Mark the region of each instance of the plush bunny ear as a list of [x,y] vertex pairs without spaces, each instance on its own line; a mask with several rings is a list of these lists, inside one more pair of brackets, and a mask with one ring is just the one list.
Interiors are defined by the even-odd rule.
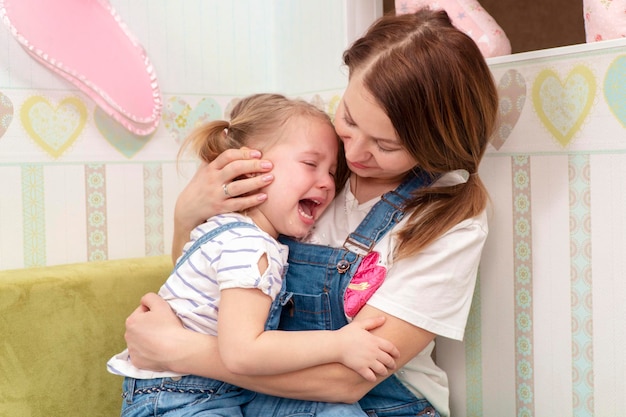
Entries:
[[472,38],[478,46],[484,57],[493,57],[503,55],[507,55],[511,53],[511,47],[510,42],[503,30],[495,21],[481,6],[476,0],[395,0],[395,9],[397,14],[411,13],[421,8],[428,7],[434,10],[438,10],[442,9],[446,11],[453,24]]
[[139,135],[149,135],[157,128],[161,115],[162,101],[154,69],[143,48],[130,32],[107,0],[0,0],[0,17],[26,52],[37,61],[73,84],[88,96],[107,113],[132,133]]
[[608,1],[598,0],[583,0],[583,8],[586,37],[586,43],[626,37],[626,0],[616,0]]

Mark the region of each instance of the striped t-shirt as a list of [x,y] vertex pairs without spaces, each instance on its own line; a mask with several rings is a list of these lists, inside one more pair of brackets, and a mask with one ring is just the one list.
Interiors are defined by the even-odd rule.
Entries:
[[[224,231],[202,245],[174,270],[159,291],[159,295],[165,299],[186,327],[195,331],[217,336],[217,322],[220,294],[221,289],[238,288],[257,288],[274,300],[281,290],[283,273],[287,264],[288,247],[282,244],[256,226],[252,227],[236,226]],[[112,358],[107,365],[109,372],[120,375],[144,379],[177,375],[170,372],[160,373],[133,368],[126,350]],[[195,241],[210,231],[227,223],[242,222],[254,224],[249,217],[236,213],[214,216],[191,232],[191,241],[184,246],[183,257]],[[258,262],[262,255],[267,255],[268,267],[262,275],[258,268]]]
[[[212,335],[217,335],[217,315],[220,291],[229,288],[258,288],[273,299],[280,292],[284,267],[287,263],[288,247],[279,243],[272,237],[257,227],[234,227],[223,232],[205,244],[195,252],[172,274],[158,292],[171,306],[187,328]],[[211,230],[230,222],[242,221],[253,224],[251,219],[240,214],[233,213],[213,217],[192,231],[191,240],[183,249],[183,255],[196,240]],[[257,267],[259,259],[266,253],[269,266],[262,276]]]

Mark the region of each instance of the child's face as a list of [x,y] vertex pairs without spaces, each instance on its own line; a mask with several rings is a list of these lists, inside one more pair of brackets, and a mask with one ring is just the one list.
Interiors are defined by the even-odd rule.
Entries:
[[263,214],[254,218],[255,222],[266,231],[275,236],[282,234],[299,238],[306,236],[315,222],[330,203],[335,195],[334,175],[336,171],[336,162],[338,150],[338,141],[334,129],[330,124],[319,119],[308,116],[299,116],[291,119],[276,133],[280,138],[277,143],[264,153],[263,158],[271,160],[274,165],[273,172],[275,179],[264,191],[268,194],[267,201],[259,206],[258,211]]

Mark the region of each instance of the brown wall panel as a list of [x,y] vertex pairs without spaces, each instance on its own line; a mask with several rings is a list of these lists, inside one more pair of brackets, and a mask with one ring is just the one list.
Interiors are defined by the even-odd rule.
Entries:
[[[581,43],[585,43],[585,36],[582,0],[481,0],[480,4],[496,21],[503,29],[511,43],[513,53],[523,52]],[[386,12],[394,11],[394,0],[383,0],[383,7]]]
[[482,0],[480,3],[487,12],[495,19],[505,32],[511,43],[513,53],[576,44],[585,42],[585,36],[582,0],[551,0],[531,1],[509,0]]

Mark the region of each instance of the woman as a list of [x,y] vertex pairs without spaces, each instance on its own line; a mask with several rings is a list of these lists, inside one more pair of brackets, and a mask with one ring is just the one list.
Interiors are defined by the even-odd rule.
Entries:
[[[370,416],[449,415],[447,378],[431,359],[435,335],[461,340],[469,311],[481,251],[487,235],[486,207],[488,195],[477,173],[495,122],[498,104],[497,91],[490,72],[477,46],[469,37],[454,27],[444,11],[421,10],[413,14],[382,17],[343,54],[350,73],[349,82],[335,117],[335,128],[342,141],[348,170],[337,177],[337,197],[318,222],[310,238],[314,246],[284,239],[290,248],[289,266],[280,329],[340,328],[348,322],[343,304],[344,295],[362,259],[372,253],[379,255],[373,273],[385,279],[356,315],[358,319],[383,315],[386,323],[371,332],[392,342],[400,350],[395,375],[370,382],[337,363],[266,378],[237,376],[227,373],[217,355],[216,341],[184,331],[159,298],[149,294],[127,322],[127,342],[137,366],[203,374],[276,397],[259,394],[245,415],[288,415],[299,411],[302,402],[277,398],[351,403],[356,400]],[[246,150],[227,152],[207,166],[201,167],[177,202],[173,256],[179,256],[182,241],[193,227],[212,214],[245,207],[263,200],[265,196],[256,194],[232,198],[252,191],[272,180],[267,173],[243,180],[232,180],[250,172],[268,172],[268,161],[257,160],[258,152]]]

